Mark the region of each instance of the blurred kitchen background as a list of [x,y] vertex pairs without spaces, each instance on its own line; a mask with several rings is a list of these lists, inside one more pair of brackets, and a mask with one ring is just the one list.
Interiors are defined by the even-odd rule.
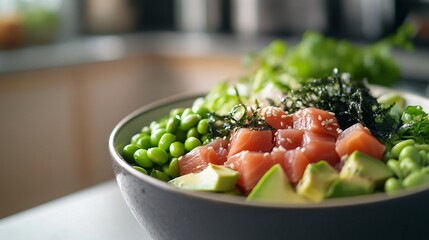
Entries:
[[167,96],[185,92],[205,92],[217,82],[238,77],[246,71],[240,64],[241,57],[246,53],[261,49],[274,39],[284,39],[291,43],[298,41],[304,31],[310,29],[319,31],[329,36],[348,39],[363,44],[370,43],[392,33],[404,22],[412,23],[417,30],[413,40],[416,47],[413,53],[395,49],[394,54],[401,67],[403,78],[395,87],[424,95],[428,95],[429,73],[429,0],[423,0],[179,0],[75,0],[0,0],[0,218],[113,178],[107,143],[110,132],[117,122],[130,112],[147,103]]

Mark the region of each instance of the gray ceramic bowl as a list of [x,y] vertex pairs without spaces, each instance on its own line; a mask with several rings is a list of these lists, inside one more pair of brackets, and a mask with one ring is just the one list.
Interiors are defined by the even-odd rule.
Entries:
[[[190,106],[195,97],[187,95],[167,99],[146,106],[132,113],[123,119],[114,129],[109,140],[109,147],[113,162],[113,166],[117,181],[123,196],[130,209],[142,227],[155,239],[177,240],[182,239],[291,239],[429,239],[429,187],[402,192],[393,196],[383,194],[331,200],[319,204],[297,205],[283,205],[257,204],[245,202],[244,198],[217,194],[182,191],[172,187],[166,183],[142,174],[128,165],[119,154],[121,150],[135,133],[150,122],[168,114],[169,110],[173,108]],[[428,111],[429,100],[410,94],[404,94],[409,104],[421,104]]]

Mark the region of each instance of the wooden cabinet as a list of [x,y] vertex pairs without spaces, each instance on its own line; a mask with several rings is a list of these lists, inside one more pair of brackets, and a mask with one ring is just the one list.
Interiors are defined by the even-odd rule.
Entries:
[[239,77],[243,72],[238,57],[225,56],[209,57],[182,57],[139,56],[122,60],[0,75],[0,210],[0,218],[106,180],[113,177],[108,148],[108,137],[115,124],[130,112],[147,103],[168,96],[184,92],[206,91],[217,82],[230,78]]

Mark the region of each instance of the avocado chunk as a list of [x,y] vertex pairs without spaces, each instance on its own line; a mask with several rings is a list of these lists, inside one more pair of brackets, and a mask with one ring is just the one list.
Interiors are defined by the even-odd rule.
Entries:
[[296,188],[299,195],[316,202],[319,202],[323,200],[325,195],[331,184],[335,180],[339,177],[339,173],[330,165],[325,161],[318,161],[320,162],[308,164],[306,168],[304,174],[302,178],[299,182]]
[[362,195],[368,194],[372,192],[374,188],[372,183],[368,180],[364,178],[356,177],[352,178],[348,178],[346,179],[340,178],[336,179],[330,186],[325,196],[327,198],[349,197],[353,196]]
[[384,185],[384,183],[388,178],[393,176],[393,172],[389,169],[385,163],[370,156],[365,154],[358,151],[354,151],[346,160],[341,170],[340,175],[341,178],[351,178],[358,177],[366,179],[371,182],[375,184],[376,187]]
[[304,198],[300,197],[294,190],[290,183],[287,176],[284,172],[280,164],[276,164],[268,170],[262,177],[254,188],[248,196],[246,200],[254,202],[279,203],[304,203],[309,202]]
[[176,187],[183,189],[194,191],[226,192],[228,191],[232,191],[235,187],[239,176],[238,172],[226,167],[213,164],[209,164],[209,166],[202,171],[198,173],[191,173],[172,179],[168,183]]

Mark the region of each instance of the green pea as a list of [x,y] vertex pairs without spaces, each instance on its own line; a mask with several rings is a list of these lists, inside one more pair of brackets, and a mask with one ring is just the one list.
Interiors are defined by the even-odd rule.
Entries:
[[186,151],[190,151],[195,148],[201,145],[201,143],[199,139],[194,137],[191,137],[187,139],[186,140],[184,144],[184,146]]
[[150,127],[146,126],[144,126],[141,130],[142,133],[149,135],[151,134],[151,130]]
[[144,149],[138,149],[134,154],[134,161],[140,166],[146,168],[151,168],[153,165],[153,163],[148,156],[148,150]]
[[123,149],[123,155],[124,159],[128,162],[133,162],[134,160],[133,156],[134,154],[139,148],[136,144],[127,144]]
[[398,159],[399,156],[401,151],[407,146],[411,146],[415,144],[415,141],[411,139],[407,139],[409,140],[405,140],[398,143],[394,146],[393,146],[391,151],[392,155],[392,157]]
[[133,166],[133,168],[147,175],[148,173],[145,169],[139,166]]
[[184,147],[183,143],[179,142],[173,142],[169,147],[170,154],[175,158],[177,158],[183,155],[184,155],[185,151],[185,147]]
[[158,146],[160,148],[164,150],[164,151],[168,151],[171,144],[176,141],[176,136],[171,133],[167,133],[163,134],[159,141]]
[[400,165],[399,161],[395,159],[389,159],[386,164],[390,169],[398,178],[402,179],[403,177],[403,176]]
[[192,109],[193,112],[199,115],[203,118],[206,118],[208,113],[209,113],[209,109],[207,107],[201,106],[193,106]]
[[177,158],[173,158],[170,162],[169,167],[169,172],[171,177],[174,178],[178,177],[180,175],[180,171],[178,159]]
[[385,183],[385,191],[388,193],[396,192],[397,191],[403,189],[403,187],[401,183],[398,179],[392,177],[388,179],[387,180]]
[[399,155],[399,158],[398,158],[400,161],[405,158],[410,158],[416,162],[417,163],[421,162],[420,161],[420,155],[418,150],[413,146],[407,146],[403,148]]
[[162,149],[158,147],[154,147],[147,150],[147,154],[150,160],[155,163],[161,166],[167,162],[168,160],[168,156],[166,152]]
[[418,171],[420,167],[414,160],[408,157],[406,158],[404,158],[399,162],[400,164],[401,171],[403,175],[404,178],[413,172]]
[[201,120],[200,120],[197,126],[197,129],[198,133],[202,134],[206,134],[208,131],[209,124],[209,120],[207,119],[203,119]]
[[153,169],[151,172],[150,176],[151,176],[165,182],[169,181],[170,179],[165,173],[159,170]]
[[166,131],[170,133],[174,133],[177,129],[180,124],[180,118],[177,116],[176,116],[169,118],[169,119],[166,125]]
[[145,135],[139,139],[136,144],[139,148],[146,149],[150,148],[152,146],[151,144],[151,140],[150,136]]
[[193,127],[187,131],[187,138],[192,137],[200,138],[201,136],[198,132],[196,127]]
[[429,152],[429,144],[417,144],[417,142],[414,146],[419,150],[422,150],[426,152]]
[[151,145],[154,147],[158,146],[159,140],[161,139],[162,135],[164,135],[167,131],[164,129],[155,129],[157,130],[153,131],[150,137],[151,139]]
[[173,117],[178,116],[180,117],[183,113],[185,109],[183,108],[174,108],[176,109],[172,109],[170,112],[170,116]]
[[187,132],[179,129],[176,129],[178,130],[174,133],[176,136],[176,140],[183,143],[187,138]]
[[134,144],[136,144],[139,138],[143,137],[145,135],[141,133],[136,133],[138,134],[133,135],[131,139],[131,143]]
[[186,131],[193,127],[197,125],[201,118],[200,115],[196,114],[193,114],[195,113],[184,116],[181,120],[181,122],[179,128],[184,131]]
[[417,171],[412,173],[404,179],[402,183],[405,188],[411,188],[425,184],[429,183],[429,175],[421,171]]

